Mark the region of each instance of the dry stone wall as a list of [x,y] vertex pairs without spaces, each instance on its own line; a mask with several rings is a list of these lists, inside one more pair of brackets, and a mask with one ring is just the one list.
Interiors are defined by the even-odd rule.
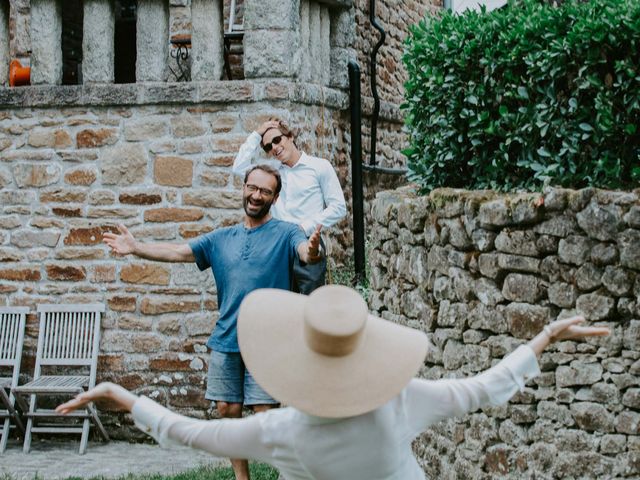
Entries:
[[[281,116],[301,130],[300,147],[330,159],[347,187],[347,150],[340,127],[343,93],[329,90],[323,93],[328,103],[322,106],[312,103],[318,91],[289,83],[230,82],[171,85],[157,84],[102,87],[42,87],[0,91],[0,171],[0,305],[36,307],[38,303],[104,303],[107,309],[103,324],[98,380],[112,380],[190,415],[204,416],[210,403],[203,398],[208,355],[205,344],[217,318],[216,288],[210,271],[199,272],[194,264],[168,264],[112,255],[102,241],[102,234],[124,223],[139,240],[183,243],[212,230],[236,223],[242,218],[240,180],[230,173],[235,154],[247,135],[270,116]],[[32,373],[38,326],[35,314],[28,318],[23,381]],[[345,222],[332,230],[329,243],[334,260],[342,261],[346,242],[351,242]],[[110,426],[122,420],[114,415],[104,417]],[[175,99],[175,104],[159,103],[151,98]],[[113,436],[129,433],[109,426]]]
[[486,408],[462,418],[443,422],[426,431],[415,443],[416,452],[429,478],[588,479],[640,478],[640,191],[626,192],[551,189],[541,194],[500,195],[490,192],[439,190],[420,198],[407,188],[379,194],[371,207],[374,224],[371,243],[371,308],[382,317],[429,332],[433,345],[420,375],[430,378],[473,375],[491,366],[553,319],[580,313],[592,324],[610,326],[612,336],[586,342],[561,342],[553,345],[540,358],[541,375],[530,383],[505,406]]

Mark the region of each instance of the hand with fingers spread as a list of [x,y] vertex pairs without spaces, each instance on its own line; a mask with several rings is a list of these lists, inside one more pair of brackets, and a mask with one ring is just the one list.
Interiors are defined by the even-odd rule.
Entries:
[[528,343],[534,351],[539,354],[551,343],[556,341],[571,340],[580,340],[592,337],[610,335],[610,330],[606,327],[600,327],[580,326],[579,324],[585,321],[584,317],[580,316],[576,316],[568,318],[557,320],[545,326],[541,332]]
[[118,409],[130,412],[134,404],[138,397],[125,389],[119,385],[108,382],[104,382],[89,390],[78,395],[73,399],[65,403],[60,405],[56,408],[56,412],[65,415],[85,406],[90,403],[101,400],[107,400],[113,403]]
[[116,234],[109,232],[105,232],[103,235],[103,242],[107,244],[114,252],[120,255],[134,254],[136,246],[136,240],[124,225],[120,224],[117,227],[120,233],[116,235]]

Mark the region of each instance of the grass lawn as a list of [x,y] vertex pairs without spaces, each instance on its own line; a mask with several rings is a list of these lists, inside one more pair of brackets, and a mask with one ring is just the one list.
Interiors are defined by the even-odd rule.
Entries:
[[[230,467],[201,467],[181,473],[172,475],[165,476],[160,474],[143,474],[141,475],[131,474],[117,478],[116,480],[235,480],[232,468]],[[266,464],[250,462],[250,471],[252,480],[276,480],[280,477],[278,471],[272,467]],[[0,480],[17,480],[15,477],[8,475],[0,475]],[[65,480],[87,480],[79,477],[69,477]],[[32,480],[47,480],[46,478],[38,476],[34,476]],[[105,477],[93,477],[89,480],[101,480]]]

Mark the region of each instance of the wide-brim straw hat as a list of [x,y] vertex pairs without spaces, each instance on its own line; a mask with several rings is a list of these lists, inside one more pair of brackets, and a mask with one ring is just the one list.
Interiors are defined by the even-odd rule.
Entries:
[[364,299],[354,290],[343,286],[329,285],[318,289],[308,296],[277,289],[260,289],[249,294],[241,304],[238,321],[238,339],[243,360],[258,384],[275,399],[311,415],[333,418],[360,415],[381,406],[398,394],[418,371],[424,360],[429,344],[425,333],[392,323],[369,314]]

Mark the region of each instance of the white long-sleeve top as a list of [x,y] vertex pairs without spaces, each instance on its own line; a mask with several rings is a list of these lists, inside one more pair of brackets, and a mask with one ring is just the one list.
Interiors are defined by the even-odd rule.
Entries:
[[[311,235],[317,226],[330,227],[343,218],[346,213],[346,202],[336,172],[327,160],[302,153],[300,158],[292,168],[276,160],[265,161],[280,172],[282,180],[282,189],[278,199],[271,209],[271,214],[275,218],[301,225],[307,236]],[[251,167],[260,147],[261,136],[256,132],[252,132],[240,149],[234,161],[232,169],[234,174],[241,176]]]
[[140,397],[134,405],[132,413],[137,426],[152,436],[161,444],[182,444],[207,451],[217,456],[257,460],[274,465],[287,480],[424,480],[424,475],[411,450],[411,441],[427,427],[441,420],[474,411],[483,406],[504,404],[517,391],[523,389],[526,381],[540,373],[536,357],[530,347],[523,345],[492,368],[477,376],[465,379],[427,380],[413,379],[400,394],[381,407],[359,416],[335,419],[313,417],[291,407],[272,410],[245,418],[205,421],[188,418],[174,413],[145,397]]

